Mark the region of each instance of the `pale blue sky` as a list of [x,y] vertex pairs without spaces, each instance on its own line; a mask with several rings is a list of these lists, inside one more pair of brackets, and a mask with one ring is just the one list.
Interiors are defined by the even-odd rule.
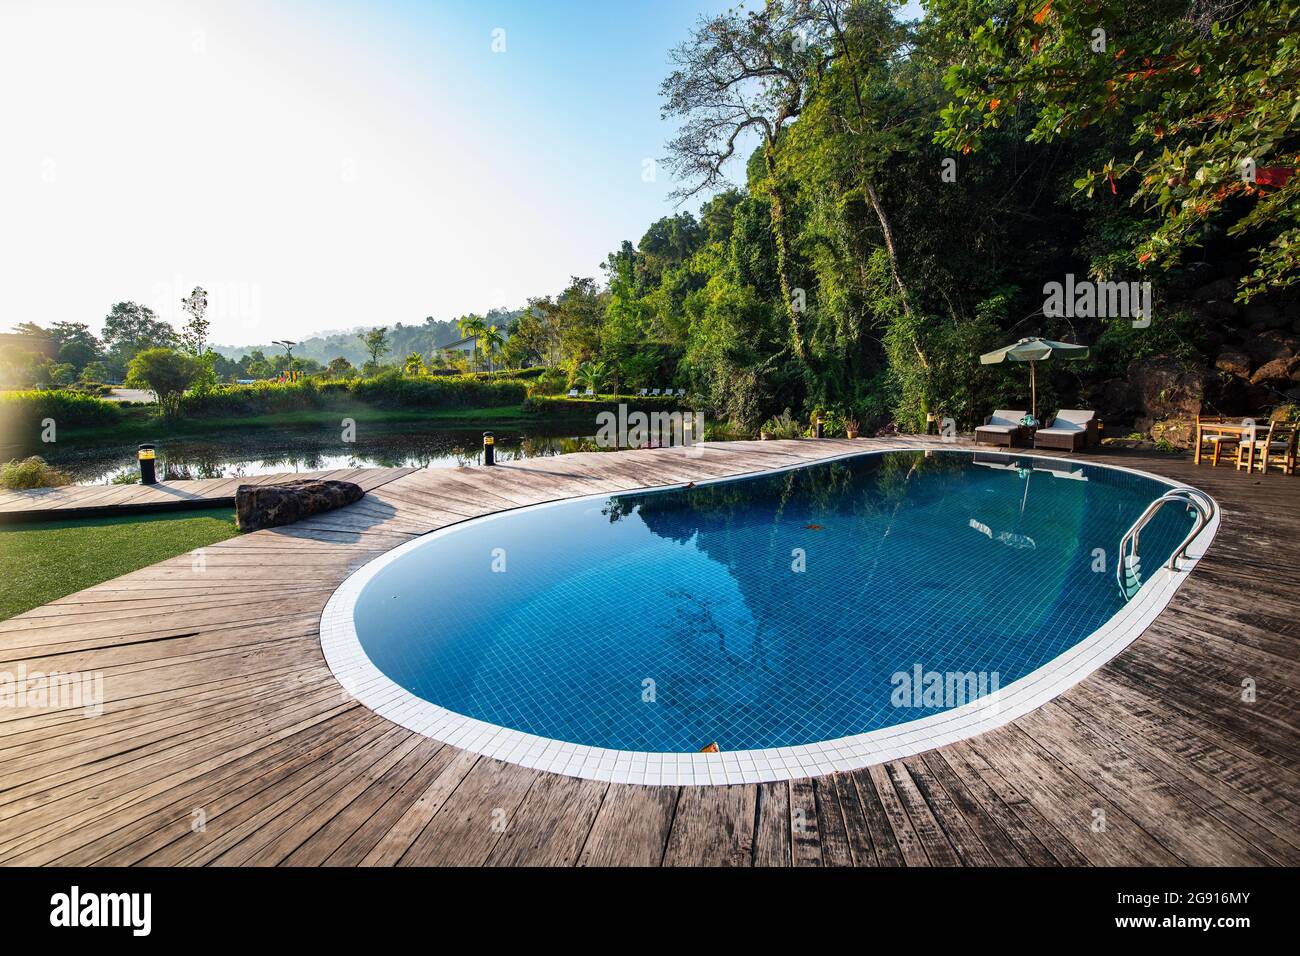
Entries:
[[214,341],[239,345],[359,325],[441,319],[558,292],[572,274],[599,275],[598,264],[623,238],[637,240],[651,221],[671,212],[671,179],[663,168],[648,182],[645,161],[662,156],[671,128],[660,120],[658,86],[668,68],[667,53],[702,15],[728,6],[712,0],[468,2],[435,0],[5,0],[0,6],[0,120],[7,148],[0,152],[0,267],[5,273],[6,327],[18,321],[87,321],[97,328],[113,301],[141,300],[179,323],[179,298],[197,283],[209,288]]

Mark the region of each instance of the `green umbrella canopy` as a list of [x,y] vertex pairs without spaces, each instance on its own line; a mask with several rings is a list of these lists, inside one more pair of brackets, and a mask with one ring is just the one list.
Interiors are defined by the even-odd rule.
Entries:
[[1032,414],[1036,420],[1036,381],[1035,362],[1055,357],[1068,360],[1086,359],[1089,355],[1089,348],[1086,346],[1049,340],[1038,337],[1023,338],[1014,344],[980,355],[980,364],[995,364],[1007,361],[1030,362],[1031,375]]

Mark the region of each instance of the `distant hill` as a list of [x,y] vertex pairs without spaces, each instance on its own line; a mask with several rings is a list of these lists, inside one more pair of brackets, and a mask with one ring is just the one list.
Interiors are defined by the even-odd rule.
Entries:
[[[437,320],[429,317],[420,325],[406,325],[400,322],[388,327],[392,351],[385,357],[387,361],[403,358],[412,352],[428,355],[443,346],[462,338],[455,320]],[[369,356],[358,335],[378,326],[364,325],[350,330],[326,333],[300,340],[293,350],[294,357],[314,359],[324,364],[340,355],[359,367]],[[268,343],[243,346],[213,345],[213,349],[225,358],[235,361],[255,350],[260,350],[268,356],[282,352],[282,348]],[[523,310],[495,309],[485,315],[489,322],[504,330]]]

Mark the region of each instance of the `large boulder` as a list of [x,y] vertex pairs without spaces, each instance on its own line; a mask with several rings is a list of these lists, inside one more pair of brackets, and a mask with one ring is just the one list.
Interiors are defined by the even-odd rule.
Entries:
[[249,531],[285,525],[356,502],[366,494],[357,484],[342,481],[310,479],[271,485],[240,485],[236,493],[236,520],[241,531]]
[[1251,371],[1251,360],[1248,354],[1240,350],[1234,349],[1227,349],[1220,353],[1215,361],[1215,367],[1234,376],[1242,378],[1249,378]]
[[1288,333],[1272,329],[1247,338],[1242,344],[1242,350],[1250,357],[1253,367],[1258,367],[1276,359],[1289,358],[1295,354],[1297,346],[1300,346],[1300,339]]
[[1159,355],[1131,363],[1128,369],[1128,378],[1137,407],[1142,415],[1151,420],[1194,417],[1201,412],[1208,384],[1215,374],[1211,370],[1195,365],[1189,365],[1169,355]]
[[1252,330],[1259,332],[1276,329],[1287,329],[1292,323],[1292,319],[1273,305],[1267,302],[1258,300],[1245,306],[1243,310],[1243,320]]
[[1276,387],[1288,387],[1294,382],[1300,379],[1300,357],[1277,358],[1266,363],[1257,369],[1251,376],[1250,381],[1251,385],[1264,385]]
[[1206,302],[1213,301],[1230,301],[1234,299],[1237,289],[1236,282],[1229,278],[1221,278],[1205,284],[1192,293],[1192,298],[1198,301]]
[[1136,404],[1132,387],[1127,379],[1117,378],[1094,384],[1087,390],[1088,407],[1096,409],[1100,417],[1105,421],[1122,422],[1131,421],[1139,410]]

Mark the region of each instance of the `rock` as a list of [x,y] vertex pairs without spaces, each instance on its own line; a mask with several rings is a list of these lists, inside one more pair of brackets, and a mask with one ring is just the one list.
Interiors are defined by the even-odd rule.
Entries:
[[1269,361],[1257,369],[1251,376],[1250,381],[1251,385],[1269,385],[1278,386],[1290,383],[1290,363],[1292,359],[1280,358]]
[[1216,279],[1212,282],[1208,282],[1192,293],[1192,298],[1200,302],[1209,302],[1216,299],[1230,299],[1237,294],[1237,284],[1230,279]]
[[1215,368],[1243,378],[1249,378],[1251,371],[1251,360],[1248,354],[1243,351],[1230,349],[1220,353],[1215,361]]
[[1287,333],[1276,330],[1271,330],[1247,338],[1242,345],[1242,349],[1251,359],[1252,365],[1256,367],[1279,358],[1288,358],[1295,354],[1296,347],[1300,344],[1300,339]]
[[1192,261],[1187,263],[1173,275],[1172,286],[1181,291],[1199,288],[1212,281],[1218,274],[1218,270],[1208,262],[1202,261]]
[[1290,318],[1269,303],[1256,301],[1247,305],[1243,308],[1243,320],[1252,330],[1259,332],[1275,329],[1286,329],[1292,324]]
[[1207,301],[1203,305],[1204,309],[1212,315],[1215,319],[1228,322],[1235,322],[1240,314],[1240,307],[1229,299]]
[[1131,421],[1138,408],[1130,383],[1126,379],[1118,378],[1095,384],[1089,391],[1090,406],[1095,408],[1103,420],[1122,421]]
[[1202,411],[1207,388],[1218,376],[1206,368],[1187,365],[1168,355],[1160,355],[1133,362],[1128,369],[1128,377],[1140,415],[1135,423],[1140,430],[1147,430],[1156,422],[1168,419],[1191,421]]
[[361,499],[365,493],[358,485],[350,482],[327,480],[304,480],[272,485],[240,485],[236,493],[236,518],[238,527],[244,532],[289,524],[310,516],[348,505]]
[[1167,444],[1177,448],[1190,448],[1194,439],[1195,425],[1194,420],[1182,419],[1167,419],[1152,423],[1150,430],[1150,434],[1153,440],[1160,444]]

